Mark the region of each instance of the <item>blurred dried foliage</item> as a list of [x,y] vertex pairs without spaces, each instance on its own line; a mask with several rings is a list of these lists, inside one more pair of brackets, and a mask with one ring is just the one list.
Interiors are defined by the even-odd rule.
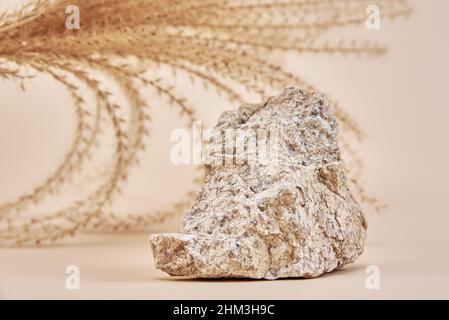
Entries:
[[[381,54],[385,51],[383,47],[339,39],[334,44],[322,38],[333,29],[363,25],[367,17],[366,8],[372,0],[74,0],[43,0],[30,2],[19,10],[0,15],[0,78],[17,80],[19,85],[37,73],[47,74],[62,85],[70,93],[77,118],[76,129],[71,147],[64,159],[49,177],[30,191],[10,202],[0,205],[0,244],[5,245],[28,245],[50,243],[86,228],[122,230],[147,228],[179,213],[189,205],[189,201],[182,201],[166,212],[138,214],[124,217],[110,213],[109,203],[126,181],[129,168],[137,164],[140,150],[144,149],[151,122],[150,107],[142,96],[142,90],[154,89],[158,97],[179,109],[180,114],[190,120],[195,119],[195,109],[158,75],[157,69],[163,66],[188,74],[192,80],[227,97],[236,106],[244,99],[234,83],[264,97],[268,92],[292,84],[315,90],[300,78],[265,60],[266,54],[277,50],[301,53]],[[112,127],[111,133],[115,138],[115,152],[110,173],[89,196],[55,212],[42,215],[23,215],[44,199],[54,194],[86,165],[98,142],[98,133]],[[353,138],[361,139],[361,133],[356,124],[334,101],[333,107],[342,127],[342,144],[352,159],[357,159],[351,147]],[[404,0],[377,0],[383,19],[392,19],[410,14],[410,8]],[[81,30],[68,30],[65,25],[67,5],[77,5],[81,11]],[[126,103],[118,103],[105,83],[105,77],[119,89],[126,98]],[[352,179],[364,202],[372,202],[357,183],[357,160],[353,164]],[[87,90],[95,95],[96,104],[89,103],[85,96]],[[123,117],[123,108],[129,112]]]

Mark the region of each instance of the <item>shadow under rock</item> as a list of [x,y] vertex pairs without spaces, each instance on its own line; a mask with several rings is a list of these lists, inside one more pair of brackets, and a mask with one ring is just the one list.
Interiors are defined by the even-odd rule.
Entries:
[[258,282],[289,281],[293,280],[300,281],[309,281],[326,278],[338,276],[359,272],[364,272],[366,265],[362,264],[352,264],[344,267],[340,269],[327,273],[315,278],[293,278],[295,277],[276,279],[277,280],[258,279],[236,278],[197,278],[175,277],[163,277],[155,278],[155,280],[163,281],[180,282],[207,282],[220,283],[222,282],[226,283],[239,282]]

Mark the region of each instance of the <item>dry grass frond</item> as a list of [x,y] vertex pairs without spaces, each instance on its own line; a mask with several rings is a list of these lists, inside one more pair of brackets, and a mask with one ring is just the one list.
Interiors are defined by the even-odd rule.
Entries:
[[[137,214],[123,217],[107,212],[108,205],[125,184],[130,167],[138,163],[139,154],[146,146],[145,138],[149,135],[151,122],[150,107],[143,98],[142,91],[150,89],[156,98],[178,109],[180,115],[192,123],[196,119],[195,109],[155,72],[156,66],[165,66],[188,75],[192,81],[214,89],[232,102],[242,102],[243,96],[235,88],[235,83],[262,97],[291,83],[312,90],[316,89],[300,78],[267,61],[266,54],[275,51],[321,54],[363,54],[374,56],[385,53],[385,48],[376,44],[359,43],[351,39],[340,39],[333,43],[327,42],[325,36],[335,29],[346,27],[356,27],[364,23],[367,17],[365,9],[372,2],[368,0],[83,0],[32,0],[18,10],[0,14],[0,79],[17,81],[24,89],[24,81],[38,73],[49,75],[66,89],[71,97],[76,120],[74,138],[64,159],[45,180],[13,201],[0,205],[0,243],[6,245],[26,245],[53,242],[87,228],[118,230],[144,229],[177,215],[189,206],[189,199],[178,203],[166,212]],[[31,218],[22,217],[24,212],[61,189],[77,173],[83,170],[95,148],[101,130],[109,130],[115,141],[113,156],[110,169],[102,182],[86,197],[54,212]],[[362,133],[357,124],[335,101],[331,103],[343,129],[342,146],[352,160],[351,178],[365,203],[374,203],[357,182],[361,163],[352,147],[352,138],[362,139]],[[377,4],[385,20],[407,15],[412,11],[405,0],[378,0]],[[79,6],[81,13],[81,30],[66,29],[66,8],[69,4]],[[127,102],[118,104],[103,77],[118,88]],[[96,104],[87,103],[86,87],[95,98]]]

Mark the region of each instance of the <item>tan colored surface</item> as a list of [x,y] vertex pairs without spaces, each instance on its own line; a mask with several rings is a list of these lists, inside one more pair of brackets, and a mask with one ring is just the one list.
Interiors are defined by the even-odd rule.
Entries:
[[[170,278],[164,273],[154,269],[145,234],[122,236],[84,236],[69,246],[41,249],[26,249],[10,251],[1,250],[1,290],[2,298],[81,298],[165,299],[312,299],[345,298],[364,299],[402,298],[449,298],[449,277],[447,273],[449,262],[445,247],[447,236],[439,235],[427,236],[424,242],[420,236],[406,229],[409,224],[394,218],[394,210],[390,210],[387,216],[372,218],[370,228],[371,235],[366,252],[356,264],[348,265],[344,269],[315,279],[303,280],[249,281],[240,280],[212,281],[191,280],[180,278]],[[65,290],[65,267],[72,264],[80,265],[81,272],[81,289],[77,291]],[[372,264],[378,265],[381,273],[380,290],[368,290],[365,286],[365,267]],[[429,249],[430,243],[439,243],[438,249]],[[390,236],[398,230],[402,230],[396,237]],[[404,239],[411,242],[405,245]],[[439,249],[443,250],[440,254],[436,253]]]
[[[154,269],[148,249],[147,235],[81,235],[66,245],[36,249],[0,249],[0,298],[296,298],[449,298],[449,231],[449,213],[447,202],[449,171],[448,129],[449,105],[449,87],[447,77],[449,73],[449,42],[447,37],[449,4],[446,0],[415,1],[416,12],[409,22],[401,20],[394,24],[384,23],[380,31],[367,35],[388,43],[391,49],[388,57],[375,60],[321,56],[287,59],[286,66],[338,99],[360,122],[369,136],[361,148],[366,167],[363,180],[368,188],[390,205],[383,213],[369,215],[368,246],[360,261],[337,272],[314,280],[250,281],[196,281],[171,279]],[[66,99],[57,87],[42,80],[26,96],[12,86],[0,81],[1,112],[0,123],[0,202],[24,190],[44,176],[63,151],[70,135],[61,134],[71,121],[70,112],[59,107],[55,101],[64,103]],[[161,192],[147,197],[151,178],[158,178],[150,175],[135,184],[129,201],[121,200],[118,207],[135,208],[150,208],[157,199],[169,202],[170,184],[155,187],[150,191]],[[65,266],[76,263],[81,269],[81,291],[65,290]],[[381,274],[381,289],[373,292],[365,288],[365,267],[372,264],[379,266]],[[167,181],[175,179],[178,173],[168,168],[158,172]],[[163,148],[157,148],[161,164],[165,162],[167,154]],[[219,108],[207,113],[207,119],[216,119]],[[145,169],[155,168],[154,162],[147,162]],[[166,123],[173,123],[167,115]]]

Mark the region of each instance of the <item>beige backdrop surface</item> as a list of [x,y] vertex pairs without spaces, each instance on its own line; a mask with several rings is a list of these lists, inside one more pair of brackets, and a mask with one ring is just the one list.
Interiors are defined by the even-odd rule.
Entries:
[[[353,57],[304,56],[290,55],[282,62],[287,69],[300,75],[339,100],[358,121],[368,136],[360,148],[365,164],[363,181],[367,188],[389,205],[381,214],[369,212],[369,237],[366,251],[358,262],[334,273],[312,280],[252,281],[205,281],[173,279],[154,269],[147,242],[147,234],[83,234],[67,243],[48,248],[0,249],[0,298],[213,298],[265,298],[269,299],[284,298],[300,299],[309,298],[449,298],[449,214],[448,205],[449,153],[447,140],[449,136],[449,37],[449,2],[445,0],[414,0],[415,11],[410,20],[399,19],[395,24],[384,23],[379,31],[367,32],[365,36],[388,44],[390,50],[388,56],[373,60]],[[24,94],[12,83],[0,82],[0,202],[10,199],[42,179],[61,157],[71,136],[72,117],[67,98],[61,88],[45,78],[38,78],[30,84],[28,92]],[[133,179],[124,197],[117,201],[116,208],[124,212],[161,208],[179,198],[190,185],[191,171],[168,164],[169,148],[168,132],[182,123],[160,105],[155,110],[156,120],[151,150]],[[200,113],[203,119],[213,122],[222,110],[234,107],[199,91],[193,98],[204,107]],[[81,269],[81,290],[71,291],[65,289],[66,265],[79,265]],[[365,269],[370,265],[378,266],[380,273],[380,290],[367,290]],[[67,200],[61,197],[46,205],[57,206]],[[158,229],[171,230],[176,226],[174,222]]]

